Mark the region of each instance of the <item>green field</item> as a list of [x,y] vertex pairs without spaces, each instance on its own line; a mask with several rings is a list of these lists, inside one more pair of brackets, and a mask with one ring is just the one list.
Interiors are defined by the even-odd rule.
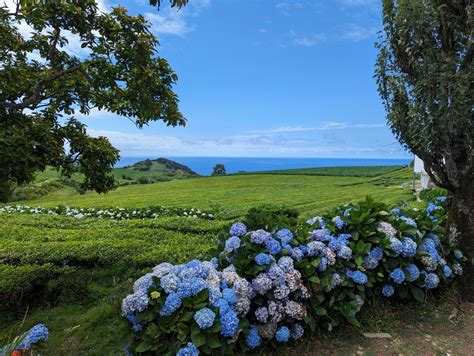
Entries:
[[119,315],[121,299],[130,292],[133,280],[152,266],[164,261],[179,263],[194,258],[209,258],[216,246],[217,234],[245,214],[248,208],[265,203],[284,204],[295,207],[300,213],[302,219],[321,213],[338,205],[363,199],[369,195],[390,205],[415,202],[412,190],[400,186],[411,181],[411,169],[391,170],[374,176],[366,171],[367,177],[353,177],[342,171],[339,176],[284,174],[261,174],[195,178],[152,184],[123,186],[105,195],[90,193],[82,195],[58,191],[39,199],[20,203],[32,206],[111,207],[135,208],[162,205],[173,207],[197,208],[215,213],[216,220],[205,220],[182,217],[163,217],[152,219],[118,221],[107,219],[90,218],[76,219],[65,216],[37,215],[14,213],[0,213],[0,302],[2,309],[0,316],[0,340],[40,322],[45,323],[50,330],[50,339],[47,344],[46,354],[120,354],[123,349],[122,321]]
[[262,174],[305,175],[332,176],[342,176],[365,177],[373,177],[399,170],[403,170],[404,166],[397,165],[393,166],[354,166],[332,167],[304,168],[296,169],[274,170],[251,173],[238,173],[241,174]]
[[120,187],[106,194],[101,195],[93,193],[65,197],[60,195],[52,195],[33,201],[26,201],[27,205],[55,206],[63,204],[74,207],[146,207],[152,205],[159,205],[223,210],[236,215],[241,215],[251,207],[263,203],[287,204],[296,208],[306,217],[331,207],[348,202],[361,200],[368,195],[390,204],[395,204],[412,198],[412,191],[398,187],[410,181],[411,173],[409,169],[403,169],[368,178],[360,177],[334,176],[286,175],[269,174],[241,175],[196,178],[191,180],[179,180],[147,185],[137,185]]

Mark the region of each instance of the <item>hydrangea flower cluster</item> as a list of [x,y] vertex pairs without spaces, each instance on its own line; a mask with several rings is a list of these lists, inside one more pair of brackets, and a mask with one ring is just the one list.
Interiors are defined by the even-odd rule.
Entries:
[[30,329],[17,345],[7,345],[0,349],[0,356],[4,356],[7,352],[16,351],[22,351],[22,353],[31,349],[32,345],[34,345],[44,341],[48,340],[49,333],[47,327],[43,324],[37,324]]
[[[438,227],[430,229],[436,223],[428,216],[434,210],[438,219],[442,220],[443,201],[438,200],[433,203],[435,207],[419,212],[394,209],[390,214],[384,208],[376,220],[369,216],[362,230],[354,226],[368,215],[361,206],[348,205],[337,209],[332,213],[310,219],[298,230],[283,229],[276,231],[255,230],[250,232],[242,222],[231,225],[227,239],[221,244],[219,258],[206,261],[193,260],[183,265],[161,264],[135,282],[133,292],[123,300],[122,311],[137,334],[145,333],[148,324],[142,313],[151,305],[158,311],[157,322],[183,318],[185,325],[192,325],[185,341],[183,335],[171,345],[180,345],[177,355],[197,355],[201,351],[208,352],[201,343],[205,340],[196,336],[198,332],[214,333],[217,338],[230,345],[239,341],[252,351],[266,342],[283,343],[300,338],[304,334],[304,323],[327,321],[330,329],[333,318],[342,316],[352,322],[364,304],[366,292],[396,298],[402,290],[415,291],[418,299],[429,289],[437,288],[441,283],[463,273],[461,263],[466,259],[460,250],[454,248]],[[196,298],[198,305],[190,312],[189,307]],[[369,224],[372,230],[366,232]],[[315,294],[315,300],[308,300]],[[371,213],[376,210],[369,206]]]

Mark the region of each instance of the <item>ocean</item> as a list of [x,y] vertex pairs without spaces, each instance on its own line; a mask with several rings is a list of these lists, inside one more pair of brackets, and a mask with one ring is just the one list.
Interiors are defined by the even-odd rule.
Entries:
[[[215,164],[220,163],[224,164],[227,173],[236,173],[242,171],[251,172],[273,170],[299,168],[331,167],[340,166],[377,166],[408,165],[411,159],[377,159],[355,158],[257,158],[253,157],[249,158],[243,157],[164,157],[186,165],[200,175],[210,175]],[[146,159],[152,157],[122,157],[115,167],[124,167]]]

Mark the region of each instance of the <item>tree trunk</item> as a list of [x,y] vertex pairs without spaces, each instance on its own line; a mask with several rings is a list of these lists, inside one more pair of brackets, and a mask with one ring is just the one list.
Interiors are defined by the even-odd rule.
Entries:
[[460,285],[461,297],[463,301],[474,302],[474,182],[467,181],[463,188],[454,193],[449,193],[448,209],[449,207],[448,218],[448,235],[451,239],[455,239],[459,244],[459,246],[463,253],[468,259],[463,265],[464,274],[460,279]]

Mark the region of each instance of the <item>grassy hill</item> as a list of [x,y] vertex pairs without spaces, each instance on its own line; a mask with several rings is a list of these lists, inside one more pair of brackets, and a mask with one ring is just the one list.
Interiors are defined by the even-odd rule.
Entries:
[[[147,159],[125,167],[112,169],[115,180],[117,186],[137,184],[146,184],[198,177],[199,175],[186,166],[165,158],[160,158],[153,160]],[[37,173],[34,182],[26,186],[19,187],[14,191],[13,200],[16,201],[32,199],[37,199],[46,195],[62,199],[69,196],[83,193],[80,188],[80,183],[83,179],[82,174],[75,174],[69,179],[62,177],[59,171],[48,167],[45,171]]]
[[367,195],[371,195],[382,201],[392,204],[412,198],[412,194],[410,190],[400,188],[401,184],[409,182],[411,177],[411,170],[406,168],[368,178],[362,177],[265,174],[219,176],[213,177],[201,177],[190,180],[177,180],[157,184],[122,186],[106,194],[89,193],[82,195],[65,196],[59,195],[49,195],[39,199],[25,202],[30,205],[55,206],[63,204],[74,207],[146,207],[152,205],[159,205],[183,207],[194,207],[202,209],[217,209],[232,212],[237,215],[260,203],[272,203],[292,205],[305,215],[310,215],[330,207],[347,202],[361,200]]

